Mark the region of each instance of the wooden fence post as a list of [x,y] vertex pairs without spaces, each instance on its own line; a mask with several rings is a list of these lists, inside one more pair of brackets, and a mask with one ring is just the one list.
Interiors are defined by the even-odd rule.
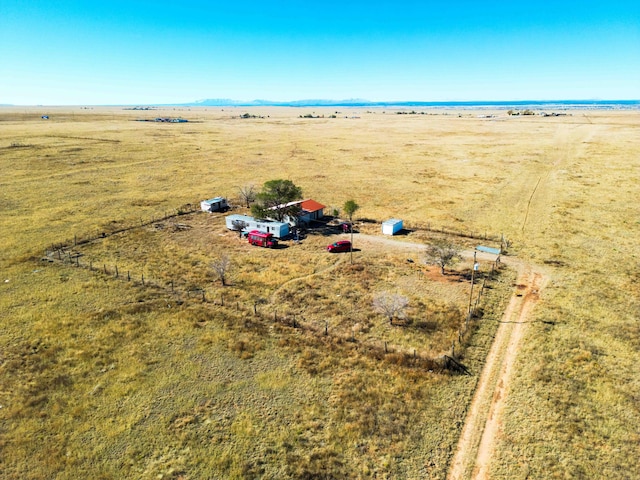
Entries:
[[118,278],[119,277],[119,273],[118,268],[116,263],[115,268],[115,278]]

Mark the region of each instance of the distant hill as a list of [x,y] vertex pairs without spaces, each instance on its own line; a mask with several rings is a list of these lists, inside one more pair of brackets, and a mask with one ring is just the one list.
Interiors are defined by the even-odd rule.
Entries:
[[363,99],[333,100],[315,99],[311,99],[291,101],[274,101],[258,99],[250,101],[241,101],[229,99],[205,99],[182,105],[185,106],[271,106],[293,106],[297,107],[316,106],[362,106],[375,104],[375,102],[371,102]]

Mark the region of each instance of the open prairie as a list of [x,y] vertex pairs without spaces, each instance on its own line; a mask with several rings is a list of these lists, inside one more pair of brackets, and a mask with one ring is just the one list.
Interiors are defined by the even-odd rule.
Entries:
[[[503,268],[483,299],[483,314],[474,324],[461,357],[471,376],[440,372],[431,361],[450,351],[466,309],[470,264],[465,260],[444,277],[424,264],[417,250],[395,249],[365,236],[377,234],[380,221],[398,216],[409,226],[425,226],[509,240],[509,254],[544,271],[548,281],[522,332],[484,477],[489,478],[640,478],[640,432],[640,111],[567,110],[563,116],[508,115],[504,111],[287,108],[182,108],[145,111],[110,108],[11,108],[0,111],[0,477],[15,478],[446,478],[482,367],[516,281],[512,269]],[[334,208],[353,198],[359,205],[353,266],[344,255],[331,256],[322,249],[335,236],[311,235],[300,244],[273,251],[250,247],[224,228],[221,216],[196,213],[159,220],[202,199],[222,194],[238,204],[238,187],[278,178],[291,179],[309,197]],[[393,325],[372,310],[371,295],[380,290],[398,291],[409,298],[408,319]],[[77,249],[86,268],[41,259],[51,244],[106,235]],[[223,251],[235,261],[230,286],[217,285],[208,264]],[[429,242],[437,234],[417,230],[398,241]],[[158,117],[183,117],[188,123],[141,122]],[[451,236],[460,247],[469,248],[484,241]],[[112,235],[117,229],[143,223],[140,227]],[[136,272],[131,282],[122,278],[125,271]],[[141,274],[154,285],[141,285]],[[474,474],[471,460],[464,475]]]

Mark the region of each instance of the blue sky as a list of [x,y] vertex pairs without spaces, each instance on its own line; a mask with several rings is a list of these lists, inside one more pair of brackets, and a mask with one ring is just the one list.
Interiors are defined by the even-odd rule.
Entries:
[[288,100],[361,98],[376,101],[554,100],[565,99],[640,99],[640,1],[489,1],[288,1],[162,1],[32,1],[0,0],[0,102],[21,105],[75,105],[177,103],[209,98]]

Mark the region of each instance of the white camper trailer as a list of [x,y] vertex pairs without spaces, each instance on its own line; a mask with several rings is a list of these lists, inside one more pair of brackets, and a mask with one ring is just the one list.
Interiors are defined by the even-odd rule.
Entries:
[[201,201],[200,203],[202,211],[209,212],[224,211],[229,208],[226,198],[222,197],[216,197],[211,199]]

